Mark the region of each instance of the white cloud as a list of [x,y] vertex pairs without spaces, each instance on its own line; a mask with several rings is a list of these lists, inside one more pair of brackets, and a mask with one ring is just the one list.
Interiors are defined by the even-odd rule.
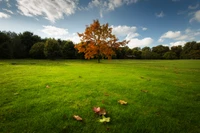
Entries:
[[156,17],[160,18],[164,17],[164,14],[162,10],[160,13],[155,13]]
[[41,30],[42,32],[50,36],[62,36],[68,34],[68,29],[59,28],[52,26],[42,26],[45,28]]
[[164,42],[164,39],[159,38],[158,42],[161,42],[159,43]]
[[200,22],[200,10],[199,10],[195,12],[193,16],[190,20],[190,23],[194,21]]
[[186,30],[182,32],[180,31],[169,31],[165,33],[159,38],[158,42],[164,42],[165,39],[168,39],[182,41],[190,41],[195,40],[195,39],[197,36],[200,37],[200,31],[198,30],[192,30],[189,28],[186,29]]
[[170,39],[174,39],[180,36],[181,34],[181,32],[179,31],[174,31],[176,32],[170,31],[169,31],[165,33],[159,38],[161,39],[165,39],[166,38]]
[[128,33],[126,37],[125,36],[125,40],[130,40],[134,38],[139,36],[139,34],[137,33]]
[[123,5],[123,4],[127,4],[128,5],[129,4],[138,2],[138,0],[108,0],[108,5],[107,3],[108,7],[108,10],[114,10],[114,9],[119,7]]
[[72,34],[68,34],[68,37],[67,35],[65,39],[68,40],[70,40],[74,42],[75,43],[79,43],[80,41],[80,37],[76,34],[78,33],[74,33]]
[[188,6],[188,9],[192,9],[193,10],[198,8],[199,6],[199,4],[197,4],[193,6],[191,5]]
[[14,14],[12,11],[4,8],[1,10],[3,10],[11,14]]
[[[111,27],[113,30],[112,29],[113,33],[114,34],[118,37],[125,37],[125,41],[126,40],[130,42],[126,45],[131,48],[137,47],[141,47],[148,46],[153,43],[154,40],[152,38],[148,37],[141,39],[135,38],[139,36],[139,34],[135,31],[137,31],[137,27],[133,26],[132,27],[124,25],[123,26],[119,25],[120,26],[114,26],[112,25]],[[146,30],[148,29],[144,27],[141,29]]]
[[142,27],[142,30],[145,31],[148,29],[146,27]]
[[185,31],[186,35],[188,33],[190,33],[193,31],[191,29],[187,28]]
[[112,26],[114,25],[111,26],[113,34],[115,34],[117,36],[128,36],[126,35],[131,34],[137,36],[140,34],[136,33],[135,33],[137,29],[136,27],[132,26],[132,27],[124,25],[123,26],[119,25],[120,26]]
[[52,22],[54,22],[59,19],[63,18],[63,15],[70,15],[74,14],[78,4],[78,0],[42,0],[17,0],[17,6],[19,10],[19,12],[23,15],[31,17],[34,16],[44,16],[44,18]]
[[106,1],[100,0],[92,0],[90,3],[89,1],[88,8],[99,8],[100,12],[100,16],[103,17],[103,13],[107,12],[108,11],[112,11],[121,6],[125,4],[128,5],[134,3],[136,3],[140,0],[104,0]]
[[6,14],[7,13],[0,12],[0,18],[10,18],[10,15]]
[[55,39],[69,40],[74,41],[72,42],[76,43],[80,42],[80,39],[78,35],[76,34],[78,33],[74,33],[70,34],[68,31],[68,29],[60,28],[53,26],[43,26],[43,29],[40,31],[46,34],[45,35],[48,37],[57,38]]
[[179,46],[177,45],[185,46],[183,45],[187,42],[185,41],[176,41],[178,42],[174,42],[170,43],[171,48],[173,46]]
[[130,48],[139,47],[143,47],[148,46],[152,44],[154,40],[152,38],[148,37],[147,38],[141,39],[141,40],[137,38],[135,38],[131,39],[129,43],[128,44],[129,49]]

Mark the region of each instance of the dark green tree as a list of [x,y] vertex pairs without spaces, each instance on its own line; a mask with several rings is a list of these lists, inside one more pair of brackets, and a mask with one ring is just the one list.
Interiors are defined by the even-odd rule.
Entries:
[[152,58],[152,54],[151,49],[150,47],[146,47],[142,48],[142,54],[141,55],[142,59],[151,59]]
[[136,59],[141,59],[141,57],[142,53],[140,48],[138,47],[136,47],[132,49],[132,52]]
[[10,37],[4,33],[0,32],[0,58],[10,58],[10,51],[9,47],[10,43]]
[[181,58],[180,57],[182,50],[182,46],[180,45],[178,46],[173,46],[171,47],[171,51],[175,53],[177,58]]
[[44,49],[44,53],[46,57],[46,58],[51,59],[55,59],[60,57],[61,53],[60,45],[59,44],[55,39],[48,39],[45,44]]
[[38,42],[34,44],[31,48],[29,52],[29,53],[32,58],[39,59],[44,59],[45,58],[44,51],[44,47],[45,43],[43,42]]
[[[200,43],[198,43],[194,41],[190,42],[187,42],[183,47],[183,49],[181,53],[181,58],[186,59],[193,59],[194,57],[192,53],[196,53],[192,50],[200,50]],[[192,51],[194,52],[191,52]]]
[[162,56],[166,59],[177,59],[177,57],[176,53],[172,51],[169,51],[167,52]]
[[74,59],[75,57],[76,49],[73,47],[75,46],[72,41],[65,41],[63,45],[62,46],[62,57],[68,59]]
[[35,35],[31,32],[27,31],[23,32],[23,33],[19,35],[21,40],[21,44],[25,51],[24,50],[25,54],[24,52],[25,58],[29,57],[29,52],[32,46],[36,43],[41,41],[41,38],[39,36]]
[[160,45],[156,46],[152,48],[152,52],[157,53],[159,55],[158,59],[162,59],[164,54],[169,51],[169,47],[167,46]]

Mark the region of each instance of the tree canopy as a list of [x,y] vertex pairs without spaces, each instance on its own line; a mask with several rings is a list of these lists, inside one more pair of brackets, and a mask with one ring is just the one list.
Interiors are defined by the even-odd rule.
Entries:
[[120,43],[114,34],[112,34],[112,28],[109,27],[108,23],[106,24],[101,25],[98,20],[94,20],[94,21],[90,26],[86,26],[85,32],[83,33],[78,33],[79,37],[81,37],[81,42],[75,46],[78,50],[80,52],[86,53],[85,54],[85,58],[88,59],[93,58],[97,58],[99,63],[101,58],[106,58],[110,59],[113,57],[111,56],[115,54],[115,49],[125,45],[129,42],[125,40],[121,42]]

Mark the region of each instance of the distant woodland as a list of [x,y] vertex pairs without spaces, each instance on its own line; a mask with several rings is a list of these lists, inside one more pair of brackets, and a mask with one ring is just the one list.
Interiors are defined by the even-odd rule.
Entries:
[[[84,53],[79,53],[77,49],[74,47],[76,44],[69,40],[65,41],[65,40],[49,38],[43,38],[28,31],[21,33],[18,34],[14,32],[6,31],[0,31],[0,59],[23,59],[27,58],[40,59],[84,59]],[[132,49],[126,46],[115,49],[115,55],[112,56],[113,59],[200,59],[200,43],[198,43],[194,41],[190,42],[188,42],[183,46],[173,46],[171,47],[160,45],[150,48],[151,47],[147,47],[139,48],[141,47],[136,47]]]

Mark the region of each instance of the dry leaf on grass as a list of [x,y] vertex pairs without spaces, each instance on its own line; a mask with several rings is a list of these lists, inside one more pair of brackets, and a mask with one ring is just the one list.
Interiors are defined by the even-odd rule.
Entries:
[[96,113],[98,113],[100,111],[100,107],[93,107],[93,111]]
[[120,103],[122,105],[126,105],[127,103],[127,102],[123,100],[119,100],[118,103]]
[[102,108],[98,107],[94,107],[93,110],[96,114],[102,115],[106,115],[106,110]]
[[75,115],[72,117],[78,121],[82,121],[82,118],[79,116],[77,115]]
[[46,85],[46,88],[50,88],[50,86],[48,85]]
[[102,114],[102,119],[99,120],[99,122],[110,122],[110,117],[107,117],[107,118],[103,115]]
[[102,108],[101,108],[98,114],[101,115],[106,115],[106,110]]

